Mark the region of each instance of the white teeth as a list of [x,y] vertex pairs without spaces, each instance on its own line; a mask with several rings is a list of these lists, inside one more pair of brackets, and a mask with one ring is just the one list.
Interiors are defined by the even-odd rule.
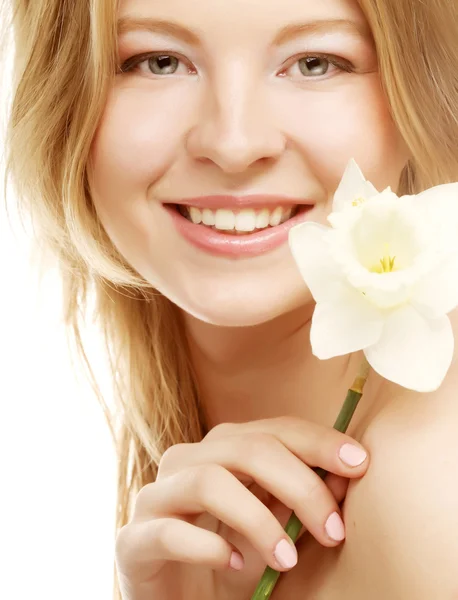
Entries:
[[283,223],[289,219],[292,215],[292,209],[285,209],[282,214],[281,221],[281,223]]
[[282,212],[283,212],[281,207],[277,207],[273,212],[270,217],[270,218],[269,222],[271,226],[276,226],[280,224],[282,216]]
[[202,220],[201,212],[198,208],[192,207],[190,207],[189,211],[192,222],[196,224],[200,224]]
[[260,229],[265,228],[269,226],[270,215],[270,211],[267,209],[263,209],[257,214],[256,221],[256,228]]
[[215,216],[215,226],[217,229],[230,231],[234,229],[235,225],[235,214],[231,210],[221,209],[217,209]]
[[245,209],[240,212],[236,215],[235,222],[235,228],[237,231],[248,232],[253,231],[256,227],[256,214],[254,210],[250,209]]
[[295,212],[295,208],[289,208],[277,207],[273,210],[266,208],[257,210],[251,209],[244,209],[235,213],[231,210],[227,209],[219,209],[215,211],[207,208],[201,209],[194,207],[179,206],[179,211],[195,224],[200,224],[224,231],[231,231],[244,233],[276,226],[288,220]]
[[202,214],[202,220],[203,224],[210,226],[214,226],[215,224],[215,217],[214,212],[209,209],[205,208],[207,209],[203,209]]

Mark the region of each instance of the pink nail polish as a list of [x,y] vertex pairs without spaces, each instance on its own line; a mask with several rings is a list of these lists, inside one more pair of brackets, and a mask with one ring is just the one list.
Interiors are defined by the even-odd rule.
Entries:
[[279,564],[284,568],[292,568],[297,564],[298,558],[296,549],[287,540],[283,539],[277,544],[275,551],[275,557]]
[[233,551],[230,558],[230,567],[233,569],[238,571],[243,569],[244,565],[244,560],[242,556],[237,552]]
[[339,455],[342,461],[349,466],[354,467],[361,465],[367,457],[366,452],[354,445],[347,443],[340,448]]
[[337,541],[342,541],[345,537],[345,529],[344,524],[341,518],[337,512],[333,512],[328,518],[325,525],[325,529],[328,535],[332,540]]

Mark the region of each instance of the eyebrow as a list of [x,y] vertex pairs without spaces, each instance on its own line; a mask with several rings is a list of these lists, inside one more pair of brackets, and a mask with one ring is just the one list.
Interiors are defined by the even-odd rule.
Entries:
[[[369,39],[371,35],[366,25],[347,19],[323,19],[302,23],[295,23],[288,25],[280,30],[273,41],[273,46],[278,46],[294,38],[304,34],[321,33],[339,30],[348,32],[354,35],[356,34]],[[200,45],[200,39],[197,32],[175,22],[159,19],[154,19],[146,17],[123,16],[118,21],[117,27],[118,37],[132,31],[147,31],[153,33],[166,33],[181,39],[190,45],[196,47]]]

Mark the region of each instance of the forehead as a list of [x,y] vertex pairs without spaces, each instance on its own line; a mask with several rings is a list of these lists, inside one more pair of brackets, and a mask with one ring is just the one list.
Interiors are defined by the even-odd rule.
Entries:
[[188,43],[198,42],[198,38],[226,35],[234,43],[258,34],[272,36],[280,42],[283,35],[288,36],[298,26],[305,25],[305,29],[312,24],[324,22],[322,29],[338,26],[349,31],[353,29],[363,35],[370,35],[369,27],[357,0],[180,0],[121,0],[118,14],[121,32],[134,27],[143,17],[158,20],[167,20],[179,23],[191,32]]

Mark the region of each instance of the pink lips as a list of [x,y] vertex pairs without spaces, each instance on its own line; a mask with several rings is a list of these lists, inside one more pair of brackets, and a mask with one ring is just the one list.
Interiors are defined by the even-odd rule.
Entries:
[[[310,200],[283,196],[263,195],[256,195],[241,197],[229,196],[212,196],[180,199],[163,202],[164,207],[170,215],[175,226],[180,234],[189,242],[196,247],[209,253],[236,258],[241,257],[257,256],[273,250],[286,242],[288,238],[288,233],[291,228],[300,223],[309,220],[314,207]],[[228,234],[200,224],[194,224],[183,216],[176,208],[177,204],[215,210],[219,208],[227,208],[237,212],[245,208],[259,208],[286,206],[291,207],[299,205],[299,211],[296,215],[280,225],[241,235]]]

